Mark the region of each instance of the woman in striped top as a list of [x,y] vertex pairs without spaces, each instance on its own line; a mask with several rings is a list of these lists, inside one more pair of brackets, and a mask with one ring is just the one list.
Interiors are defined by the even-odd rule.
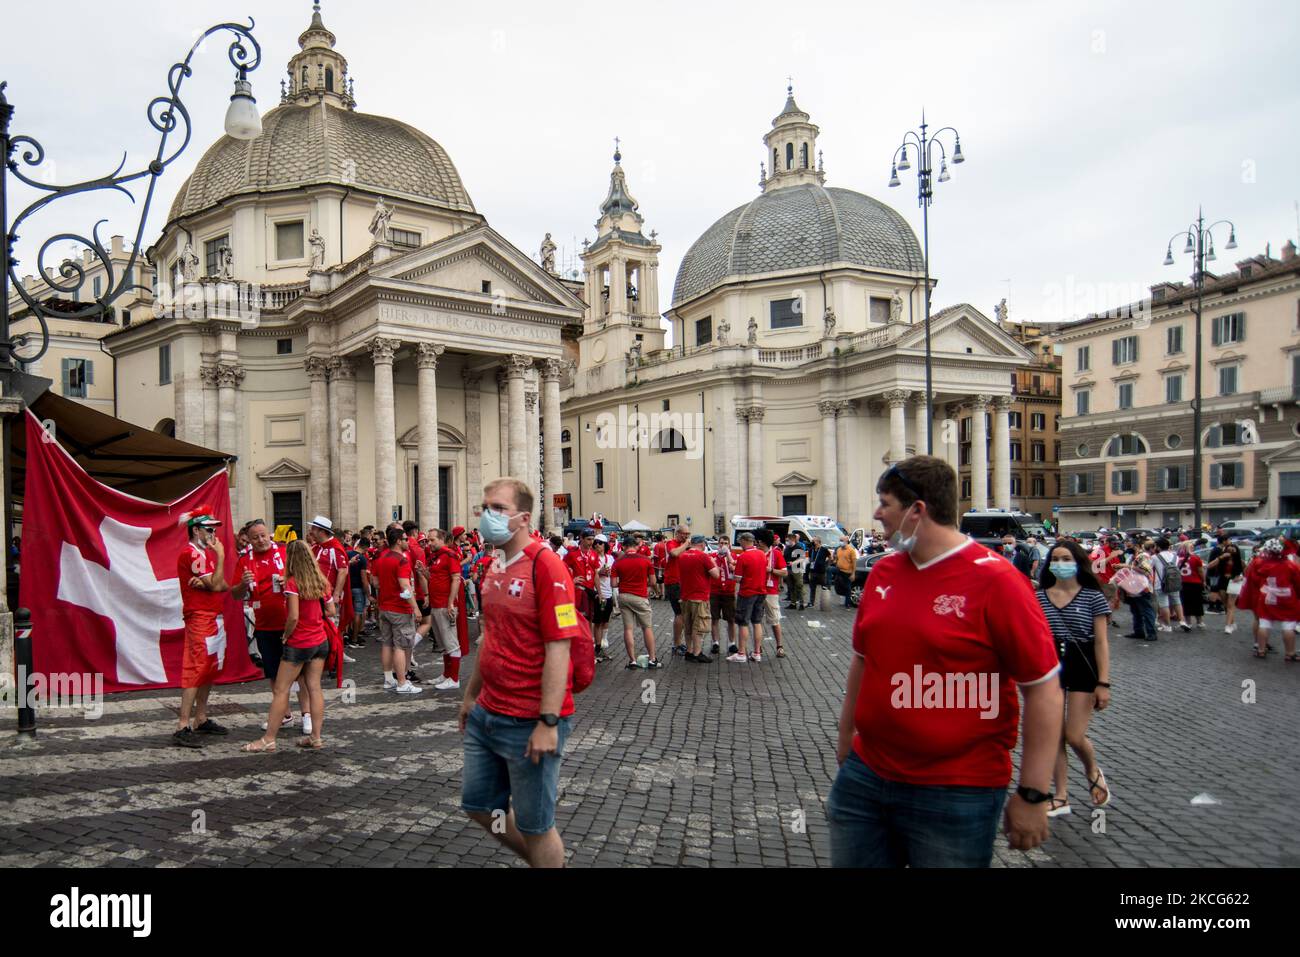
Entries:
[[1061,663],[1061,684],[1067,695],[1063,739],[1055,769],[1055,791],[1048,813],[1049,818],[1071,813],[1068,801],[1068,761],[1065,745],[1069,744],[1083,764],[1093,806],[1107,805],[1111,796],[1087,734],[1092,712],[1104,710],[1110,702],[1109,657],[1106,629],[1110,606],[1090,568],[1091,563],[1086,553],[1075,543],[1062,540],[1053,546],[1040,576],[1041,589],[1036,594],[1055,639]]

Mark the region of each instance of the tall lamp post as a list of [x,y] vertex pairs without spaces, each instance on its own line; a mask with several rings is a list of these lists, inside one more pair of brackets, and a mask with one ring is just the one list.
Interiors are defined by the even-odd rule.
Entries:
[[[262,133],[261,121],[247,76],[261,64],[261,49],[252,33],[255,24],[251,17],[248,25],[224,23],[209,27],[195,42],[184,59],[169,68],[166,94],[153,99],[145,110],[149,124],[160,134],[156,155],[144,168],[124,173],[125,158],[111,174],[92,180],[57,187],[29,177],[22,167],[36,168],[45,162],[45,148],[31,136],[12,134],[10,128],[15,110],[5,95],[6,82],[0,82],[0,224],[4,231],[0,252],[0,450],[3,459],[4,537],[7,576],[13,516],[11,433],[19,414],[51,385],[51,381],[24,373],[20,367],[38,361],[50,348],[49,318],[82,319],[102,315],[125,293],[139,288],[132,280],[158,179],[189,145],[192,130],[189,112],[181,98],[182,83],[194,73],[190,62],[208,37],[225,30],[235,35],[227,54],[237,74],[224,128],[233,139],[252,140]],[[135,201],[128,185],[144,180],[147,184],[130,259],[119,275],[98,233],[105,220],[94,225],[90,237],[69,232],[55,234],[41,243],[36,259],[38,273],[56,296],[78,300],[88,272],[81,262],[66,260],[56,272],[45,267],[45,255],[55,243],[70,241],[86,246],[105,271],[105,292],[75,311],[56,310],[30,293],[20,279],[14,249],[25,221],[65,197],[102,190],[122,193]],[[32,334],[12,335],[10,331],[10,292],[16,293],[40,327]],[[41,195],[10,222],[8,218],[8,176]],[[22,629],[24,635],[14,643],[15,663],[30,682],[33,670],[29,629]],[[6,584],[0,595],[0,641],[6,641],[13,631]],[[33,710],[19,707],[19,737],[31,737],[36,729]],[[26,702],[26,687],[20,687],[20,703]]]
[[1206,226],[1202,210],[1198,207],[1198,218],[1185,230],[1174,234],[1169,241],[1163,265],[1174,265],[1172,250],[1173,241],[1181,237],[1185,238],[1184,254],[1192,254],[1194,258],[1192,278],[1196,295],[1195,316],[1195,360],[1193,414],[1193,499],[1194,525],[1198,536],[1202,527],[1202,353],[1202,306],[1205,270],[1205,263],[1215,261],[1213,229],[1225,224],[1230,230],[1225,249],[1230,250],[1236,249],[1235,226],[1231,221],[1224,219]]
[[931,347],[931,297],[928,240],[928,209],[932,201],[932,151],[938,146],[941,163],[936,182],[943,183],[950,179],[947,166],[947,155],[938,135],[950,131],[956,140],[951,162],[955,165],[964,162],[959,133],[952,127],[945,127],[928,136],[923,109],[919,131],[909,131],[904,135],[902,143],[894,155],[888,187],[900,186],[898,172],[911,169],[907,151],[910,144],[917,148],[918,202],[923,211],[923,230],[925,286],[925,379],[927,428],[926,441],[927,454],[933,454],[933,393]]

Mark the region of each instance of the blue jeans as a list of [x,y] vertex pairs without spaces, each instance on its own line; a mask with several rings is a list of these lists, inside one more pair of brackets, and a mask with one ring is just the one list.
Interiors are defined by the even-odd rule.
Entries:
[[476,704],[465,723],[462,809],[467,812],[492,814],[513,807],[517,828],[523,835],[543,835],[553,829],[562,752],[570,729],[570,717],[561,718],[558,727],[558,750],[555,756],[545,756],[536,764],[525,755],[529,739],[538,723],[537,719],[523,719],[497,714]]
[[1156,637],[1156,615],[1150,592],[1135,596],[1125,596],[1133,616],[1134,632],[1142,637]]
[[832,866],[841,868],[926,867],[989,867],[1006,795],[1006,788],[913,785],[885,780],[874,773],[853,750],[836,776],[828,803]]

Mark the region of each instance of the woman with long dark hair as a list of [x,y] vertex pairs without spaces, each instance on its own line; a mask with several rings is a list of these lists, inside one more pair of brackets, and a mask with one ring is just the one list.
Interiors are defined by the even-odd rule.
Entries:
[[1093,805],[1100,808],[1109,802],[1111,795],[1087,733],[1093,710],[1102,711],[1110,704],[1109,657],[1106,626],[1111,607],[1092,571],[1089,556],[1075,542],[1059,540],[1052,547],[1040,576],[1039,602],[1055,639],[1061,663],[1061,684],[1066,693],[1066,711],[1061,748],[1055,766],[1055,789],[1048,812],[1049,818],[1071,813],[1068,797],[1068,759],[1065,747],[1068,743],[1082,761]]
[[266,733],[259,739],[244,746],[242,751],[256,753],[277,750],[275,737],[288,706],[290,687],[301,675],[312,718],[312,735],[300,738],[298,747],[319,749],[324,746],[321,738],[324,704],[321,677],[330,652],[330,642],[325,632],[324,619],[336,614],[330,584],[322,573],[306,542],[297,540],[289,543],[286,552],[286,620],[282,639],[284,646],[275,684]]

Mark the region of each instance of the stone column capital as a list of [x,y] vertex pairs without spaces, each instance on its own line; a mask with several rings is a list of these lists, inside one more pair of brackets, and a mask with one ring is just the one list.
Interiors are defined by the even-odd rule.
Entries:
[[499,390],[503,391],[507,388],[509,376],[504,368],[496,370],[495,379]]
[[987,395],[976,395],[971,399],[971,403],[974,409],[979,410],[986,410],[991,401],[991,397]]
[[401,347],[401,341],[380,337],[370,340],[369,347],[373,363],[377,365],[392,365],[396,353]]
[[843,400],[837,403],[839,416],[852,416],[857,414],[857,408],[855,400]]
[[948,418],[955,419],[959,417],[962,410],[962,405],[959,403],[949,403],[944,406],[944,412]]
[[887,390],[882,395],[883,399],[887,402],[891,410],[905,407],[911,394],[908,390]]
[[737,420],[743,423],[748,421],[749,415],[749,411],[748,407],[738,405],[735,408],[735,412]]
[[509,378],[518,378],[523,379],[526,375],[534,366],[534,359],[528,356],[513,354],[506,358],[506,373]]
[[1000,395],[993,399],[994,408],[998,412],[1008,412],[1014,403],[1014,397],[1007,395]]
[[817,408],[820,415],[824,418],[834,418],[839,410],[840,406],[840,402],[829,400],[823,400],[818,402]]
[[748,408],[748,420],[752,423],[761,423],[765,416],[765,407],[755,405]]
[[217,380],[220,388],[237,388],[245,378],[246,373],[242,366],[235,364],[219,364],[217,368]]
[[478,389],[481,385],[483,372],[466,368],[462,370],[462,378],[466,387],[470,389]]
[[304,360],[304,365],[309,381],[315,382],[319,381],[321,382],[326,381],[329,370],[329,360],[321,356],[310,356]]
[[538,407],[538,394],[535,392],[526,392],[524,398],[525,404],[525,408],[528,413],[535,413]]
[[415,349],[417,369],[428,369],[436,370],[439,358],[445,351],[445,346],[426,342],[416,343]]
[[539,361],[538,366],[543,381],[548,382],[559,382],[563,371],[564,365],[559,359],[552,358]]
[[355,364],[351,359],[344,357],[333,357],[327,362],[331,381],[354,381],[356,376]]
[[218,366],[214,364],[205,364],[200,367],[199,373],[201,381],[205,387],[215,388],[218,386],[219,376]]

